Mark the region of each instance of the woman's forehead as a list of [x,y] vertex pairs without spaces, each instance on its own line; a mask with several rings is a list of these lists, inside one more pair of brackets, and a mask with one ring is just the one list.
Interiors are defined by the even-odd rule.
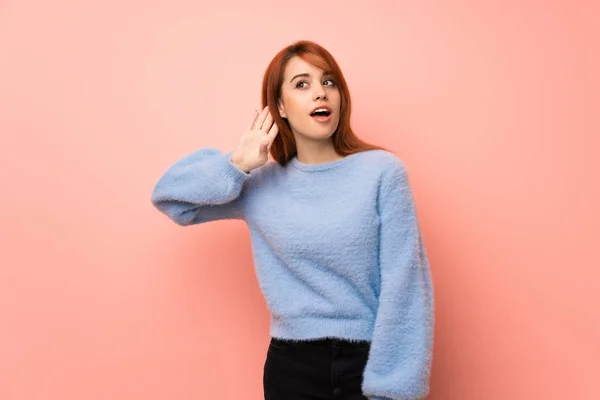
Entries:
[[308,62],[297,56],[295,56],[287,63],[284,73],[284,77],[288,82],[295,76],[299,74],[308,74],[311,76],[315,75],[320,76],[327,73],[324,70]]

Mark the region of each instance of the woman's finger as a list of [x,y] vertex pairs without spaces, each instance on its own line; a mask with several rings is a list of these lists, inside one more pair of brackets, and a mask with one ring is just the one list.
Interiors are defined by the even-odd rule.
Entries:
[[268,113],[268,107],[265,107],[262,111],[258,117],[253,129],[262,129],[263,124]]
[[265,131],[265,134],[268,131],[273,123],[273,118],[270,112],[269,112],[263,124],[260,128],[261,130]]
[[260,145],[259,149],[261,153],[267,153],[270,145],[271,144],[267,141],[263,141],[265,142],[261,142]]
[[247,127],[250,131],[251,130],[253,129],[256,122],[257,117],[259,113],[258,112],[256,109],[253,112],[251,121],[250,122]]

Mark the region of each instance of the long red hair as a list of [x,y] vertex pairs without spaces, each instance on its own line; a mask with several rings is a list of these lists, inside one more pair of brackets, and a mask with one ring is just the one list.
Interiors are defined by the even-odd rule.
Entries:
[[358,138],[350,127],[351,102],[348,87],[340,68],[331,54],[323,47],[311,41],[304,40],[296,42],[281,50],[272,60],[265,71],[262,88],[262,108],[268,106],[271,114],[280,131],[271,146],[270,152],[274,159],[283,166],[298,153],[294,137],[288,122],[281,117],[278,110],[278,103],[281,98],[281,89],[285,67],[290,59],[295,56],[319,68],[330,72],[335,81],[340,92],[341,101],[340,116],[338,127],[332,136],[333,146],[337,153],[344,156],[367,150],[384,149],[381,147],[367,143]]

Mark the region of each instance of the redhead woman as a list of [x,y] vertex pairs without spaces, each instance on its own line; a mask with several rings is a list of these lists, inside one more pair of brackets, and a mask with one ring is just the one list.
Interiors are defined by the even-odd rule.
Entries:
[[432,279],[406,168],[401,159],[390,151],[364,142],[350,128],[351,103],[348,87],[338,64],[328,51],[314,42],[299,41],[281,50],[266,68],[262,88],[263,109],[252,116],[235,149],[226,153],[210,147],[193,151],[170,166],[158,180],[151,195],[153,205],[177,224],[184,226],[226,219],[241,219],[249,226],[256,274],[270,313],[270,341],[263,372],[264,396],[266,400],[346,399],[395,400],[422,399],[428,394],[433,349],[434,307]]

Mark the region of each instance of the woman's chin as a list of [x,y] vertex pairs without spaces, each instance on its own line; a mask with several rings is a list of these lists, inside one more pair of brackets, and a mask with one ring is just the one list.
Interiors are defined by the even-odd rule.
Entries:
[[311,135],[310,136],[316,139],[326,139],[331,138],[331,136],[335,133],[336,127],[336,126],[331,125],[333,126],[329,126],[317,127],[316,129],[312,129],[311,131]]
[[295,137],[296,141],[300,140],[303,141],[316,142],[327,141],[331,141],[332,135],[332,134],[327,135],[323,134],[317,134],[311,133],[313,134],[296,134]]
[[326,140],[331,138],[335,132],[336,126],[319,126],[315,127],[310,125],[303,133],[296,133],[295,136],[298,135],[308,140]]
[[313,140],[326,140],[331,139],[332,135],[333,135],[334,131],[322,131],[318,132],[314,132],[307,136],[309,138]]

